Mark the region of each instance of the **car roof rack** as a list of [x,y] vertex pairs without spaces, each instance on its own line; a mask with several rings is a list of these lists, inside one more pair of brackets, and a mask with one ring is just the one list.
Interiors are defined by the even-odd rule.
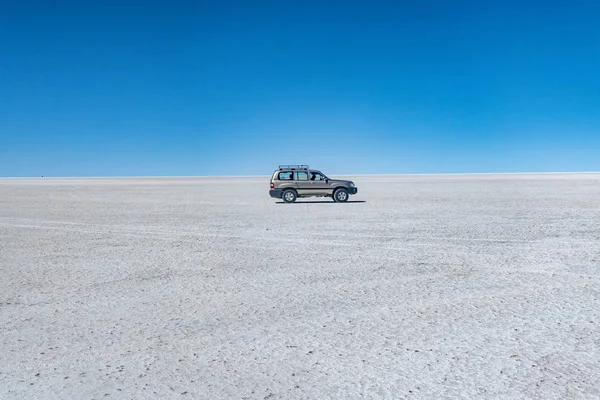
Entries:
[[285,169],[296,170],[308,170],[310,166],[306,165],[280,165],[279,168],[279,170]]

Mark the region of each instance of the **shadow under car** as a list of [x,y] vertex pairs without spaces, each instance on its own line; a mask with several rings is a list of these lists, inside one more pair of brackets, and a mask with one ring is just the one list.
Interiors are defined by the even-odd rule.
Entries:
[[353,201],[351,200],[347,200],[349,201],[339,203],[332,201],[304,201],[298,202],[298,201],[291,203],[287,203],[283,201],[277,201],[276,204],[340,204],[361,203],[366,203],[366,201],[362,200],[357,200]]

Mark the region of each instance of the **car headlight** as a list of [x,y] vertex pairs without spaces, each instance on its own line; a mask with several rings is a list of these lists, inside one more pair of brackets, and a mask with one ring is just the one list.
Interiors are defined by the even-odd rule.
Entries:
[[350,182],[350,187],[355,187],[355,183],[354,182]]

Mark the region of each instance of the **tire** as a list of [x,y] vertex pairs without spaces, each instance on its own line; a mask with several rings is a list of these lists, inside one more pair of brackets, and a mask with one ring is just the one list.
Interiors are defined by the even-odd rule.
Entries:
[[286,203],[292,203],[296,201],[297,197],[297,195],[295,191],[293,190],[287,190],[283,192],[282,197],[283,201]]
[[342,203],[347,201],[349,197],[349,194],[347,190],[343,188],[339,188],[341,189],[338,189],[334,192],[333,197],[335,202]]

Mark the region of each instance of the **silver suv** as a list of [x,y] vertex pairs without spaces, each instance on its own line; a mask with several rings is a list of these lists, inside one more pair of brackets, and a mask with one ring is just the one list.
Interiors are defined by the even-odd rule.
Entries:
[[278,170],[274,171],[270,181],[270,189],[269,193],[271,197],[281,199],[287,203],[291,203],[295,202],[297,198],[312,197],[330,197],[337,202],[346,202],[350,195],[356,194],[358,190],[353,181],[331,179],[321,172],[317,170],[310,169],[308,165],[281,165]]

